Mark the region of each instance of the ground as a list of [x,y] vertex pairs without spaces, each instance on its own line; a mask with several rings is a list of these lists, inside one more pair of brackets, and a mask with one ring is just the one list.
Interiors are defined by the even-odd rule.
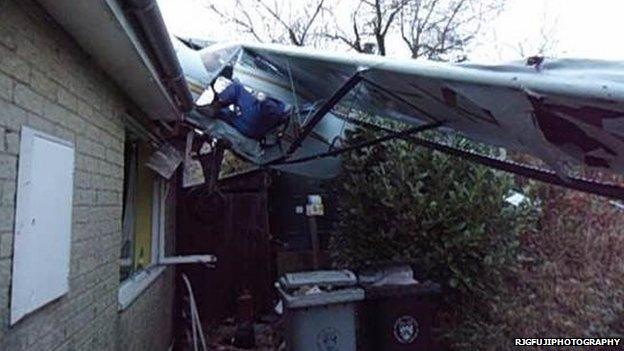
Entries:
[[221,324],[214,327],[206,331],[208,347],[209,350],[224,351],[250,350],[261,351],[284,350],[283,339],[281,333],[281,320],[273,318],[275,321],[255,323],[256,347],[251,349],[243,349],[232,346],[237,326],[232,319],[228,319]]

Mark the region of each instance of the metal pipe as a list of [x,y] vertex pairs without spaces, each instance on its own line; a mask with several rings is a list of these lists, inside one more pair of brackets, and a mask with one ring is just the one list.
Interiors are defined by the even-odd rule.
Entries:
[[302,144],[305,139],[313,130],[316,126],[327,114],[330,111],[339,103],[342,98],[346,95],[363,79],[362,74],[364,70],[357,72],[344,82],[332,95],[310,118],[310,121],[304,126],[302,132],[290,146],[287,152],[287,156],[292,155]]
[[[427,148],[469,161],[481,164],[488,167],[506,172],[515,174],[546,183],[570,189],[602,196],[613,199],[624,200],[624,188],[616,184],[603,183],[576,177],[569,177],[563,179],[553,171],[525,165],[510,161],[500,160],[490,157],[478,154],[474,152],[460,149],[439,143],[408,135],[399,136],[399,138],[418,146]],[[392,129],[344,116],[337,116],[350,123],[376,131],[393,132]]]
[[277,160],[264,165],[267,166],[293,164],[301,163],[320,159],[328,157],[335,157],[341,154],[357,150],[396,139],[403,139],[411,135],[423,132],[427,130],[438,128],[443,125],[445,121],[438,121],[440,122],[435,122],[410,128],[402,131],[392,131],[387,135],[380,138],[362,142],[357,144],[342,148],[337,149],[320,154],[300,158],[292,160]]
[[181,112],[185,113],[190,111],[194,106],[193,100],[187,84],[186,80],[169,35],[163,20],[162,15],[155,0],[125,0],[131,11],[134,15],[145,37],[150,51],[156,60],[161,73],[161,80],[171,91],[180,108]]

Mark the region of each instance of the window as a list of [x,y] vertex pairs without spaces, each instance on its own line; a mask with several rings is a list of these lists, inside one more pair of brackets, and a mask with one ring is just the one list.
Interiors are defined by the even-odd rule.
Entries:
[[167,256],[165,252],[171,252],[173,247],[172,242],[175,238],[175,226],[167,222],[173,219],[175,208],[175,193],[172,187],[177,185],[176,176],[170,181],[164,178],[146,166],[151,157],[157,150],[146,141],[141,139],[134,134],[128,132],[126,139],[124,162],[124,200],[122,222],[122,242],[120,256],[120,279],[122,283],[119,292],[119,302],[121,310],[125,308],[164,271],[164,266],[174,264],[215,262],[216,258],[211,255]]
[[124,201],[122,223],[122,239],[120,269],[120,280],[125,280],[135,273],[149,267],[156,262],[155,258],[152,252],[153,224],[153,216],[158,214],[153,213],[154,194],[155,178],[153,172],[144,165],[152,151],[149,144],[136,138],[132,135],[128,134],[125,150],[124,185]]

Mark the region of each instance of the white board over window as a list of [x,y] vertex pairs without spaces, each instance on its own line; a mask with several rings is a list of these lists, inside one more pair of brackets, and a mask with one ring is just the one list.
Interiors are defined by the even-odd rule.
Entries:
[[21,136],[20,155],[19,159],[13,264],[10,320],[12,325],[26,315],[67,293],[69,288],[70,249],[71,237],[74,162],[74,147],[72,143],[23,126]]

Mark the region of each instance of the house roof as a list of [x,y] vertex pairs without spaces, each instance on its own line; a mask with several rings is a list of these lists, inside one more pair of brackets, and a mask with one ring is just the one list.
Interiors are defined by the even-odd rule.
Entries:
[[178,108],[166,86],[161,82],[156,64],[149,55],[148,50],[137,31],[126,16],[118,1],[114,0],[86,1],[58,0],[39,0],[39,2],[54,19],[63,27],[94,60],[146,114],[151,119],[169,121],[179,120],[182,116]]

